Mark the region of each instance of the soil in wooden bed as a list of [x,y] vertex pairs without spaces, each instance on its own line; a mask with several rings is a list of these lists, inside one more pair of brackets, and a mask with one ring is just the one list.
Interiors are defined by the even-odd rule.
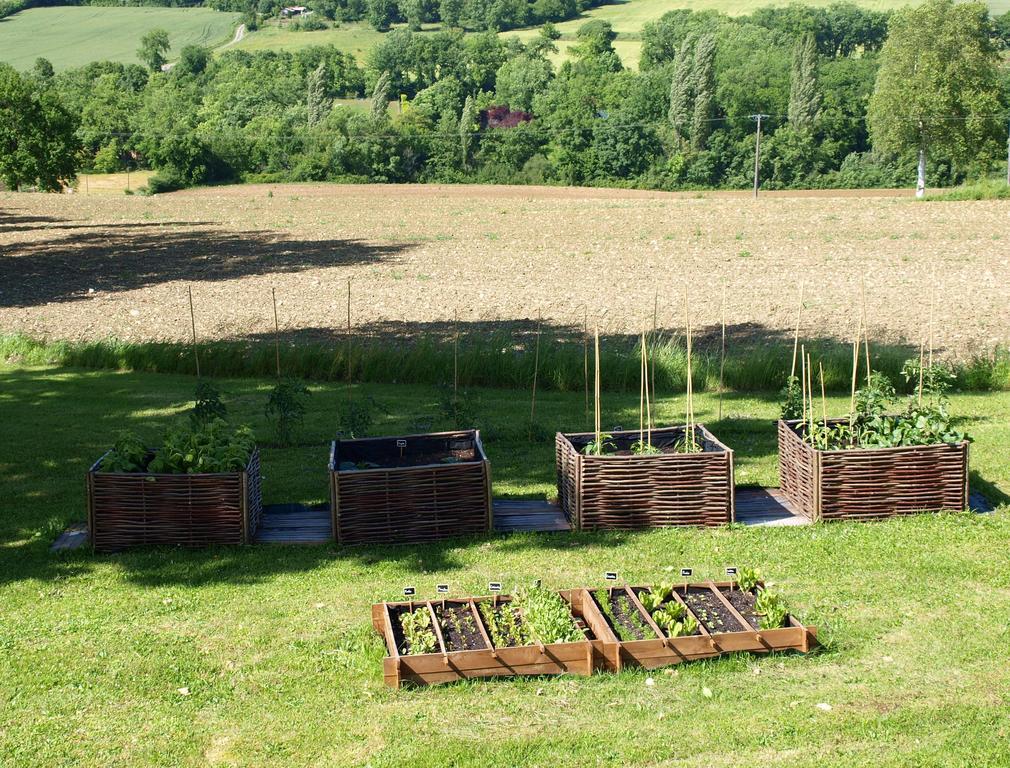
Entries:
[[[651,590],[644,588],[634,590],[640,600],[643,594],[650,592]],[[662,602],[659,607],[659,611],[665,609],[668,604],[674,600],[669,599]],[[701,629],[699,628],[690,635],[682,635],[685,636],[701,635]],[[663,632],[664,636],[669,636],[669,632],[667,631],[661,626],[660,628]]]
[[711,633],[736,632],[748,630],[733,615],[711,590],[704,588],[688,587],[686,591],[678,590],[685,602],[697,618],[706,628]]
[[[391,621],[390,622],[396,647],[401,655],[409,655],[413,653],[409,642],[405,636],[402,625],[402,620],[405,615],[412,611],[406,606],[390,606]],[[423,607],[423,603],[415,606],[415,610]]]
[[468,605],[448,603],[444,605],[434,603],[434,612],[439,622],[446,650],[452,652],[457,651],[487,649],[487,645],[482,636],[473,613]]
[[753,629],[760,629],[760,617],[754,613],[754,609],[756,598],[754,594],[736,589],[731,590],[722,590],[722,594],[733,606],[748,622]]
[[630,598],[624,590],[617,590],[599,589],[592,593],[593,598],[601,610],[606,620],[622,642],[655,638],[656,634],[648,624]]

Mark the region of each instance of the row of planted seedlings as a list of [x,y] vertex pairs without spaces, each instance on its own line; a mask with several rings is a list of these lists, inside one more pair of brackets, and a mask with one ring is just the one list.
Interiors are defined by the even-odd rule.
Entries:
[[572,589],[555,592],[538,585],[519,588],[513,594],[380,603],[372,606],[373,627],[385,639],[384,680],[392,688],[408,683],[430,684],[484,677],[563,674],[589,675],[596,671],[618,671],[626,667],[653,668],[735,652],[809,651],[816,643],[816,628],[803,625],[789,613],[781,596],[764,585],[756,571],[742,568],[736,581]]

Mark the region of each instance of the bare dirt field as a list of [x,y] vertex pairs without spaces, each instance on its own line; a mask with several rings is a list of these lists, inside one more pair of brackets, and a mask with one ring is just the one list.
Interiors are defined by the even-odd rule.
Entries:
[[546,324],[581,327],[585,314],[609,333],[633,333],[651,323],[657,293],[659,325],[678,330],[684,323],[684,289],[690,289],[693,324],[710,328],[719,324],[722,294],[730,331],[775,339],[792,327],[801,282],[805,284],[805,334],[850,339],[864,275],[873,338],[916,343],[927,331],[933,273],[936,277],[936,344],[961,357],[1010,341],[1010,205],[1006,202],[915,202],[906,192],[782,194],[672,194],[622,190],[454,186],[248,185],[205,189],[154,197],[0,194],[0,331],[68,339],[181,340],[190,337],[187,286],[193,289],[199,335],[204,338],[252,337],[272,332],[271,288],[276,289],[283,330],[321,337],[345,327],[347,280],[352,279],[352,320],[356,327],[391,328],[419,334],[453,319],[474,324],[543,317]]

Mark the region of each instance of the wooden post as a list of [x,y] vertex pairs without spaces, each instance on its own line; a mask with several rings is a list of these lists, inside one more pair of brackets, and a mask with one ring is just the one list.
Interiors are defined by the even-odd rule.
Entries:
[[189,308],[191,319],[191,327],[193,351],[196,367],[196,374],[199,380],[201,376],[200,362],[198,349],[197,338],[195,323],[195,317],[192,293],[191,286],[188,286],[188,292]]
[[538,309],[538,321],[536,339],[534,368],[532,390],[529,432],[529,439],[531,443],[533,439],[533,429],[535,418],[535,412],[536,394],[538,378],[539,356],[542,321],[542,313]]
[[281,377],[280,350],[279,345],[279,324],[275,291],[275,290],[272,286],[271,291],[273,306],[273,312],[275,328],[275,351],[276,373],[278,379],[282,378]]

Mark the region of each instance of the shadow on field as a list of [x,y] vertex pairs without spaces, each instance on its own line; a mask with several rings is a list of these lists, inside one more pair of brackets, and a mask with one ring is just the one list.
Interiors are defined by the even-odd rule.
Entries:
[[0,306],[21,307],[85,299],[91,290],[98,293],[126,291],[172,281],[221,281],[251,275],[293,272],[314,268],[369,263],[391,258],[411,247],[410,243],[376,245],[353,239],[299,240],[283,234],[261,231],[229,231],[202,227],[201,223],[160,222],[86,225],[34,216],[1,216],[0,231],[44,230],[46,237],[7,244],[0,267]]

